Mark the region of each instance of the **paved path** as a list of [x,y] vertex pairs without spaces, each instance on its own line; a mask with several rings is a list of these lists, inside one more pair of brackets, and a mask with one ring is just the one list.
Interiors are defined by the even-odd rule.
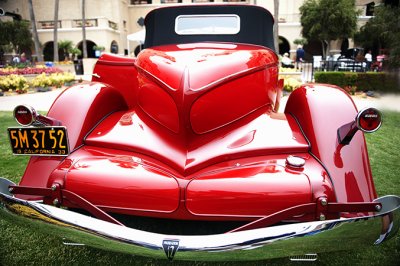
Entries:
[[62,91],[62,89],[57,89],[52,91],[47,92],[35,93],[31,93],[19,95],[8,96],[4,96],[0,97],[0,111],[12,111],[17,105],[24,104],[29,105],[39,111],[48,111],[51,105],[57,97]]
[[390,110],[400,112],[400,95],[398,94],[386,94],[388,95],[383,95],[379,97],[369,97],[365,98],[359,97],[353,97],[353,99],[358,108],[361,109],[367,107],[374,107],[381,110]]
[[[19,95],[5,96],[0,97],[0,111],[11,111],[18,105],[23,104],[30,105],[38,111],[48,111],[52,104],[58,96],[64,89],[57,89],[47,92],[33,93],[23,94]],[[91,79],[91,75],[77,75],[75,80],[79,80],[90,81]]]
[[[57,89],[52,91],[47,92],[35,93],[24,94],[20,95],[6,96],[0,97],[0,111],[12,111],[16,105],[22,104],[26,104],[31,106],[40,111],[48,111],[54,101],[57,97],[62,91],[62,89]],[[370,97],[354,96],[353,98],[359,110],[365,107],[373,107],[377,108],[381,110],[391,110],[395,111],[400,112],[400,95],[389,94],[387,95],[383,95],[379,97]],[[283,97],[282,102],[280,107],[280,111],[283,111],[286,103],[287,97]]]

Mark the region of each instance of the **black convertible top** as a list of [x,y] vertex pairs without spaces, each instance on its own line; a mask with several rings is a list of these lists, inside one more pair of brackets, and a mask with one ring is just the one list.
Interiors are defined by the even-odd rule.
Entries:
[[[257,6],[245,5],[191,5],[189,6],[181,6],[165,7],[153,10],[145,17],[146,34],[144,46],[146,48],[162,45],[171,44],[178,44],[200,42],[210,41],[242,43],[252,44],[264,46],[274,50],[273,31],[274,20],[270,12],[263,8]],[[209,15],[212,14],[220,15],[229,14],[234,14],[240,17],[240,31],[235,34],[226,35],[218,34],[191,34],[181,35],[176,33],[175,28],[175,21],[178,16],[187,15]]]

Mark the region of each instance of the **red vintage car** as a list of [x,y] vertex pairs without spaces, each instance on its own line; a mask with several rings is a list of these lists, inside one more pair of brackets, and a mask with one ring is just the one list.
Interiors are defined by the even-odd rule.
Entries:
[[315,253],[378,244],[394,236],[398,232],[400,198],[396,196],[377,197],[373,181],[363,132],[373,132],[381,126],[381,116],[378,110],[371,108],[358,111],[351,98],[339,87],[307,83],[290,94],[283,114],[278,112],[284,82],[278,78],[278,57],[274,50],[272,29],[273,17],[263,8],[247,5],[193,5],[155,9],[145,19],[146,33],[145,46],[136,59],[105,54],[97,62],[91,82],[70,87],[57,98],[45,117],[28,106],[22,105],[15,107],[14,117],[21,126],[7,129],[14,154],[32,156],[18,186],[2,178],[0,182],[0,217],[60,235],[69,243],[84,244],[98,248],[144,256],[182,260],[256,260],[300,255],[300,259],[315,259]]

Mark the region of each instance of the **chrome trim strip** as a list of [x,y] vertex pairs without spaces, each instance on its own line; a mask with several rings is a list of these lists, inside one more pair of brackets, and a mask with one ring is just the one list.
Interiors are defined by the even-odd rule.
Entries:
[[117,225],[70,211],[34,202],[25,201],[0,192],[0,219],[9,221],[34,228],[38,230],[59,235],[61,240],[67,238],[69,243],[80,244],[111,251],[164,259],[216,261],[258,260],[347,249],[380,243],[394,236],[398,232],[400,221],[400,196],[387,196],[377,199],[383,206],[381,211],[377,215],[358,218],[341,219],[291,224],[224,234],[188,236],[159,234],[134,229]]

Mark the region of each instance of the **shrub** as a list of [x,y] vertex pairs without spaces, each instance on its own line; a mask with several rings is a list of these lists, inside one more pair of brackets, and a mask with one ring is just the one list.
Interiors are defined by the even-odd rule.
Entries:
[[284,91],[291,92],[297,88],[302,85],[302,83],[299,78],[301,73],[300,70],[292,68],[286,68],[280,67],[279,70],[279,79],[284,79],[284,88],[283,86]]
[[68,84],[75,81],[75,75],[69,72],[64,72],[62,75],[62,79],[64,84]]
[[75,77],[72,73],[64,72],[66,73],[55,73],[48,75],[47,74],[43,73],[35,77],[31,82],[31,86],[33,87],[40,88],[44,88],[53,86],[58,87],[58,88],[67,83],[72,83],[70,82],[74,81]]
[[396,86],[396,81],[394,77],[390,74],[382,72],[372,72],[370,73],[359,73],[357,78],[356,85],[360,90],[365,91],[375,91],[390,92],[398,90],[398,86]]
[[284,75],[284,88],[283,86],[284,91],[291,92],[296,89],[302,85],[302,83],[296,79],[292,77],[285,77]]
[[27,92],[28,88],[29,88],[28,83],[25,77],[18,75],[13,74],[5,76],[0,76],[0,89],[3,91],[15,91],[18,93],[23,93]]
[[29,87],[38,88],[59,87],[63,85],[70,85],[75,79],[75,75],[66,71],[65,73],[53,73],[49,75],[45,73],[38,75],[29,82],[27,80],[24,76],[20,75],[13,74],[4,76],[0,76],[0,91],[14,91],[18,93],[26,93]]
[[296,72],[301,73],[301,71],[299,69],[291,68],[280,67],[279,69],[279,73],[282,74],[290,72],[291,73]]
[[56,87],[59,88],[64,84],[63,74],[62,73],[58,74],[60,73],[54,73],[56,74],[51,74],[49,77],[51,84],[51,85]]
[[369,91],[392,92],[398,90],[396,83],[395,77],[387,73],[383,72],[368,72],[364,73],[352,72],[317,72],[314,74],[315,82],[319,83],[323,83],[336,85],[344,89],[349,92],[362,91]]
[[32,87],[39,88],[43,88],[47,87],[52,86],[52,81],[45,73],[41,73],[43,74],[37,75],[33,80],[32,78],[31,83],[30,81]]
[[356,81],[357,74],[353,72],[316,72],[314,75],[315,81],[319,83],[331,84],[336,85],[343,88],[350,85],[350,86],[354,85],[355,79]]

